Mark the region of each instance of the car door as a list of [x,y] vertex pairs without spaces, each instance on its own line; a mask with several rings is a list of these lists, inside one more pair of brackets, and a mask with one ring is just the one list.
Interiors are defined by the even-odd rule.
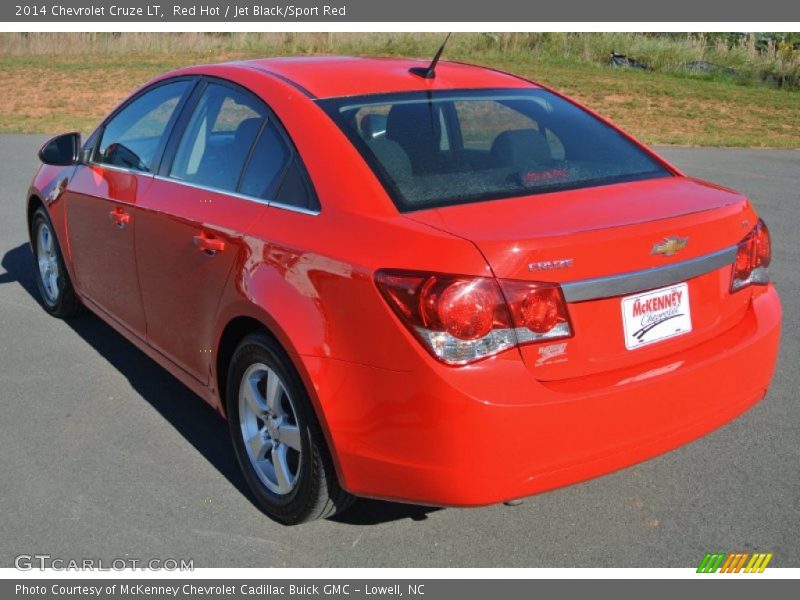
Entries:
[[139,94],[111,115],[87,146],[85,163],[78,166],[66,190],[66,208],[70,242],[78,288],[89,301],[134,332],[145,336],[145,320],[139,292],[134,250],[134,208],[146,195],[152,184],[169,131],[179,112],[180,104],[195,81],[183,79],[158,84]]
[[288,168],[291,152],[264,103],[242,88],[221,80],[207,79],[196,92],[169,143],[161,169],[146,197],[136,208],[136,253],[149,342],[195,378],[203,382],[208,381],[217,306],[226,282],[235,264],[239,270],[250,260],[251,247],[244,233],[264,214],[269,195]]

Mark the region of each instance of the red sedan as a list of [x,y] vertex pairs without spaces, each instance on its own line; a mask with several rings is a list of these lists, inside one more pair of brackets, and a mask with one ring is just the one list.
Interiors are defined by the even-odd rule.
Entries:
[[688,177],[608,121],[545,86],[496,70],[443,61],[433,71],[418,61],[345,58],[302,58],[247,61],[182,69],[159,77],[130,96],[82,143],[77,133],[56,137],[45,145],[26,205],[43,306],[52,315],[68,318],[86,306],[226,416],[240,466],[262,510],[284,524],[332,515],[360,496],[438,505],[480,505],[516,499],[612,471],[674,448],[722,425],[765,396],[778,351],[781,305],[768,273],[771,254],[769,231],[743,194]]

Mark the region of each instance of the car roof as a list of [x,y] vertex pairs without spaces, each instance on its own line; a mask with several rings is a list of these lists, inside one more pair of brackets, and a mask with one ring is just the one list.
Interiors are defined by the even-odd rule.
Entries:
[[437,66],[435,79],[428,79],[409,73],[411,67],[427,67],[430,61],[423,60],[388,58],[340,57],[321,56],[257,59],[227,63],[269,73],[289,82],[311,96],[319,98],[327,98],[382,93],[457,89],[524,88],[539,87],[523,78],[489,68],[442,60]]

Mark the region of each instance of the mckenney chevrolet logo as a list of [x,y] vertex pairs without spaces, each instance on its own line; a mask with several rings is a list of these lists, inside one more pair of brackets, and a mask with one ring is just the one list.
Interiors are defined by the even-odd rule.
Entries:
[[655,244],[654,245],[651,252],[653,254],[660,254],[666,256],[670,256],[685,248],[688,242],[688,238],[683,238],[671,236],[664,240]]
[[773,553],[706,553],[697,569],[696,573],[738,573],[742,572],[747,573],[763,573],[773,556]]
[[634,317],[641,317],[648,313],[659,312],[680,307],[683,294],[683,290],[679,288],[675,288],[662,295],[641,299],[637,298],[634,302],[632,308],[632,313]]

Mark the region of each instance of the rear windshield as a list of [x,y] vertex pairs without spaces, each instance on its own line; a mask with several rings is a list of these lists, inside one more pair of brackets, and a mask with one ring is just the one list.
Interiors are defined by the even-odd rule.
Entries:
[[377,175],[400,210],[405,211],[443,205],[474,202],[668,176],[670,172],[659,162],[615,130],[571,103],[545,90],[485,90],[421,92],[339,98],[320,101],[322,107],[342,129]]

